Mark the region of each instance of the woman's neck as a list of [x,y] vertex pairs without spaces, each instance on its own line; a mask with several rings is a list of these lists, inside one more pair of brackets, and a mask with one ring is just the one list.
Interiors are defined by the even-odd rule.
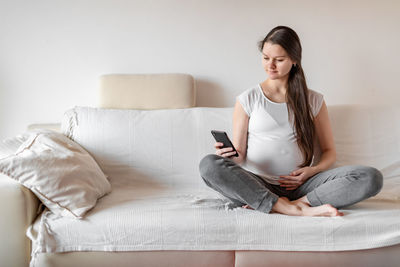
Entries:
[[287,79],[281,79],[271,80],[268,78],[267,80],[263,82],[263,84],[266,89],[267,87],[271,94],[272,93],[276,93],[285,95],[288,87],[288,84]]

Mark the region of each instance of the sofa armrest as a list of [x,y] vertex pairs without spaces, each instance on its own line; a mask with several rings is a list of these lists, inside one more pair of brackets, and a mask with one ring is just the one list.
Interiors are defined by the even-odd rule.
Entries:
[[61,123],[48,123],[46,124],[32,124],[28,125],[27,130],[41,129],[45,129],[52,130],[58,132],[62,131],[61,130]]
[[0,266],[29,266],[31,248],[31,243],[26,235],[26,231],[29,225],[31,225],[37,214],[40,202],[32,192],[7,176],[0,174],[0,241]]

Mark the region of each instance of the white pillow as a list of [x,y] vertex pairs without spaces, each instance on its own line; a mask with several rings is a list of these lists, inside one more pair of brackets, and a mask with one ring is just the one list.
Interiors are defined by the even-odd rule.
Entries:
[[5,139],[1,141],[0,142],[0,159],[4,158],[13,153],[15,153],[20,146],[29,138],[29,132],[28,132],[9,138]]
[[82,218],[86,212],[95,206],[98,199],[111,191],[111,186],[107,178],[93,158],[79,145],[64,135],[60,133],[47,130],[36,130],[30,132],[27,140],[21,144],[16,152],[0,159],[0,172],[16,180],[24,186],[28,188],[54,213],[63,216]]

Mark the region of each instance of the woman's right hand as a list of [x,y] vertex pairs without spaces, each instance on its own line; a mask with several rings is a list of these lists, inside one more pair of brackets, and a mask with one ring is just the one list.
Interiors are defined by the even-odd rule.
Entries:
[[223,143],[221,142],[216,142],[214,145],[214,146],[216,149],[215,154],[220,156],[228,158],[231,157],[236,154],[232,147],[228,147],[222,148],[223,147]]

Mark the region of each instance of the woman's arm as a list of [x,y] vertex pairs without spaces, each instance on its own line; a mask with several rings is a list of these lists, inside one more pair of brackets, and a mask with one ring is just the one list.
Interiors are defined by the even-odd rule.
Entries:
[[239,157],[230,157],[234,162],[238,164],[242,163],[246,157],[247,147],[247,142],[248,124],[249,118],[242,106],[237,100],[234,107],[233,122],[233,138],[232,142],[238,152]]
[[325,170],[329,168],[336,160],[336,152],[333,135],[332,131],[327,107],[324,101],[320,110],[314,120],[316,135],[319,141],[322,154],[321,157],[320,162],[316,165],[312,167],[315,174]]

